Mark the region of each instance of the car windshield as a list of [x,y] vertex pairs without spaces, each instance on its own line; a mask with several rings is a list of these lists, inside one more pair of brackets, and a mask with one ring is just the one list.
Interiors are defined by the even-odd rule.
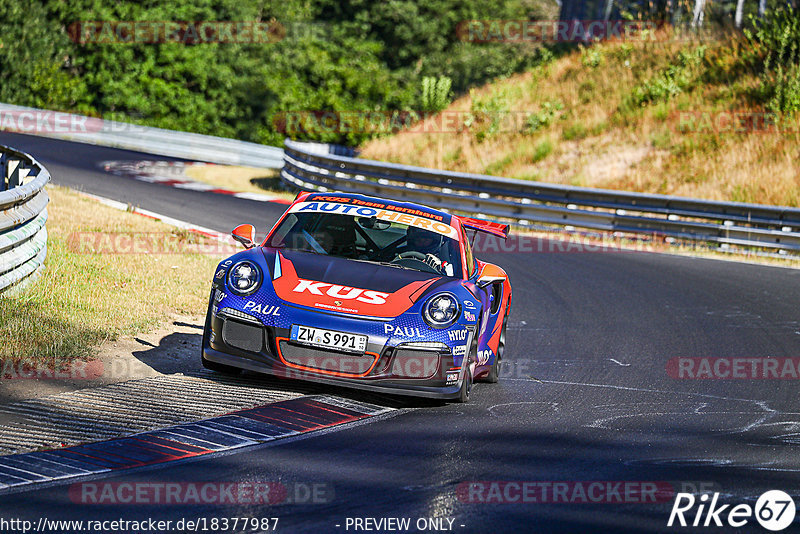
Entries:
[[267,247],[280,248],[380,264],[400,268],[412,269],[447,276],[461,277],[462,273],[459,243],[456,239],[431,230],[374,217],[362,217],[345,214],[331,214],[315,212],[302,213],[290,213],[272,233],[267,243]]

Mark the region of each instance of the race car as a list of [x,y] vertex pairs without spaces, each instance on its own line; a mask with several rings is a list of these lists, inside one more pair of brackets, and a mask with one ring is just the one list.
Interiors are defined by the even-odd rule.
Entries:
[[301,192],[257,247],[254,226],[245,223],[232,230],[232,236],[246,248],[221,262],[215,270],[202,341],[202,364],[209,369],[224,373],[237,373],[243,369],[294,379],[307,380],[382,392],[468,402],[473,381],[497,382],[504,351],[507,323],[513,297],[508,276],[500,267],[475,259],[467,232],[484,232],[505,239],[508,234],[508,225],[448,214],[425,206],[352,194]]

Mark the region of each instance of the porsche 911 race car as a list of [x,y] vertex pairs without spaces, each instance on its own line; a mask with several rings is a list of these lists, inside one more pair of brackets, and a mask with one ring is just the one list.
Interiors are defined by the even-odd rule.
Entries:
[[486,232],[506,239],[509,226],[457,216],[415,204],[391,201],[352,194],[300,193],[258,247],[253,225],[239,225],[232,234],[246,249],[221,262],[215,271],[202,344],[202,363],[208,369],[231,374],[243,369],[275,375],[391,393],[468,401],[473,380],[497,382],[504,350],[507,321],[512,299],[511,284],[501,267],[474,259],[467,231]]

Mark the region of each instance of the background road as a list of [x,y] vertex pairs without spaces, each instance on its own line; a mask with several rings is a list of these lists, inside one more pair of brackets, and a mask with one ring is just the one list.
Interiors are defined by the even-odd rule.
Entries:
[[[70,504],[66,485],[0,497],[1,517],[100,519],[181,518],[243,515],[280,517],[279,532],[345,532],[346,517],[421,517],[450,517],[456,532],[556,532],[665,531],[673,499],[657,504],[509,503],[466,503],[456,489],[467,481],[666,481],[677,491],[702,486],[720,492],[722,503],[753,503],[766,489],[782,489],[800,501],[799,469],[800,415],[796,380],[680,380],[668,377],[666,363],[674,357],[800,357],[800,271],[640,252],[574,253],[484,253],[480,258],[500,264],[509,272],[515,293],[509,328],[504,375],[498,385],[477,384],[470,405],[409,404],[397,415],[337,431],[251,449],[220,458],[178,464],[114,476],[115,481],[277,481],[328,485],[330,502],[265,506],[103,506]],[[241,222],[254,222],[262,232],[282,211],[284,206],[171,188],[107,174],[96,165],[105,160],[166,158],[27,136],[0,133],[0,141],[31,153],[51,170],[53,182],[125,202],[224,232]]]

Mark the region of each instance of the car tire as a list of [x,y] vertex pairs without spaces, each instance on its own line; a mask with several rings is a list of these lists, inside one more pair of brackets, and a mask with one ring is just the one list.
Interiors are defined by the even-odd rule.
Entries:
[[473,342],[472,346],[467,358],[462,362],[462,366],[464,366],[464,378],[462,382],[458,397],[454,401],[458,403],[465,403],[469,402],[473,381],[472,370],[470,365],[475,359],[477,348],[477,342]]
[[506,309],[502,325],[498,347],[493,364],[492,365],[488,374],[484,379],[484,382],[489,383],[496,383],[499,381],[499,377],[501,370],[503,356],[505,348],[505,342],[508,317],[508,309]]
[[209,346],[209,335],[211,328],[211,313],[215,290],[212,290],[208,306],[201,344],[201,363],[204,368],[223,374],[230,375],[240,375],[241,369],[231,366],[211,361],[206,359],[203,353],[205,347]]
[[462,382],[461,388],[459,392],[459,396],[456,400],[457,403],[469,403],[470,397],[473,381],[471,369],[468,364],[465,372],[465,376]]

